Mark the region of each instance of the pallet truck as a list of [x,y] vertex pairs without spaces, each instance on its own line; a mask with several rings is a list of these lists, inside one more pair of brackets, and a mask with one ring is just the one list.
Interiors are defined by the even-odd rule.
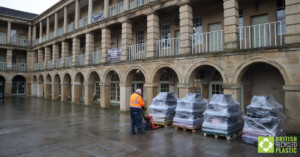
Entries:
[[143,125],[143,129],[146,130],[154,130],[162,127],[160,126],[158,126],[154,124],[152,116],[149,115],[145,116],[144,111],[146,109],[142,110],[141,111],[142,115],[145,121],[145,123]]

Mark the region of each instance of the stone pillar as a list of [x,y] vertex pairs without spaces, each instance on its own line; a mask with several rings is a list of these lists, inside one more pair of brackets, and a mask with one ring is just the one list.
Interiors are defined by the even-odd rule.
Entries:
[[300,100],[300,85],[298,84],[296,85],[287,85],[283,86],[283,89],[285,93],[285,104],[281,104],[284,105],[286,117],[286,128],[287,132],[299,132],[300,128],[300,116],[299,112],[300,106],[299,108]]
[[53,82],[51,83],[52,87],[52,99],[58,99],[59,90],[58,92],[59,89],[58,84],[57,82]]
[[75,29],[77,29],[78,28],[79,16],[80,9],[79,0],[75,0],[75,20],[74,18],[75,25]]
[[30,51],[27,51],[27,70],[33,70],[33,65],[34,61],[33,57],[34,59],[34,52]]
[[88,24],[91,24],[92,23],[92,19],[93,7],[93,0],[89,0],[88,5]]
[[49,62],[50,60],[51,56],[50,58],[51,52],[51,51],[50,47],[45,47],[45,62],[47,65],[48,60]]
[[44,50],[40,49],[38,51],[38,63],[44,62],[43,61],[43,51]]
[[32,36],[32,28],[29,24],[28,26],[28,32],[27,43],[28,45],[32,45],[33,44],[32,40],[33,42],[32,38],[31,34]]
[[41,42],[42,32],[42,20],[40,23],[39,37],[39,42]]
[[80,39],[78,37],[74,37],[72,41],[73,41],[72,44],[72,54],[73,56],[72,61],[72,65],[75,66],[76,64],[76,58],[78,54],[79,56],[80,50]]
[[59,13],[55,12],[54,19],[54,37],[57,37],[58,33],[58,14]]
[[82,89],[81,91],[81,83],[79,82],[74,82],[72,85],[72,102],[75,103],[80,103],[81,93]]
[[86,49],[85,56],[86,54],[85,60],[85,64],[88,65],[91,63],[90,58],[90,54],[94,52],[94,34],[90,33],[87,33],[86,36]]
[[10,82],[6,82],[5,85],[5,97],[10,97],[12,94],[12,83]]
[[188,92],[189,94],[189,89],[188,84],[179,84],[178,86],[179,90],[179,94],[178,97],[181,98],[185,97]]
[[33,25],[33,31],[32,35],[33,33],[32,40],[32,44],[35,45],[36,35],[36,25]]
[[49,38],[50,32],[50,17],[47,17],[46,23],[47,21],[46,30],[46,40],[50,39]]
[[63,41],[62,44],[62,59],[63,57],[62,61],[62,65],[60,66],[64,67],[65,65],[65,58],[68,57],[69,49],[68,51],[69,46],[68,42]]
[[11,22],[6,23],[8,24],[7,27],[7,43],[10,44],[11,42]]
[[130,10],[129,9],[130,5],[129,7],[130,3],[129,5],[129,0],[124,0],[124,11]]
[[132,23],[130,21],[126,21],[122,23],[122,33],[121,37],[122,41],[121,42],[122,44],[121,51],[122,49],[121,60],[126,61],[124,60],[128,60],[129,54],[129,47],[132,43]]
[[185,3],[181,5],[180,6],[179,10],[180,14],[180,50],[179,54],[190,54],[191,52],[191,36],[193,33],[193,13],[192,8],[189,3]]
[[224,16],[224,49],[227,50],[238,49],[239,47],[238,29],[239,21],[239,12],[238,10],[239,8],[237,0],[223,0]]
[[85,98],[84,102],[85,100],[84,104],[87,105],[93,105],[93,100],[94,96],[93,98],[94,92],[94,85],[91,83],[87,83],[87,85],[86,83],[84,87],[85,89]]
[[130,106],[129,101],[130,103],[131,88],[131,84],[120,84],[120,110],[123,111],[128,111],[130,110]]
[[148,105],[146,106],[144,106],[148,108],[148,106],[150,106],[152,102],[152,99],[157,95],[158,91],[158,84],[156,83],[154,84],[144,84],[144,90],[146,91],[142,91],[146,94],[147,100],[145,103]]
[[7,49],[6,58],[7,69],[10,70],[12,69],[12,49]]
[[285,11],[286,17],[285,22],[286,20],[286,33],[284,37],[285,37],[285,44],[289,44],[298,43],[300,42],[300,21],[299,23],[300,15],[300,8],[299,10],[300,5],[299,1],[295,0],[285,0],[285,4],[286,6]]
[[32,82],[31,85],[31,96],[37,96],[37,83],[36,82]]
[[58,43],[55,43],[53,46],[52,57],[53,67],[56,67],[55,63],[56,65],[56,60],[59,59],[59,47]]
[[100,84],[100,102],[101,100],[100,104],[101,108],[109,108],[110,106],[110,92],[111,94],[110,88],[110,84]]
[[111,42],[111,30],[108,28],[103,28],[102,30],[102,34],[101,38],[103,39],[101,39],[102,45],[101,43],[102,48],[101,59],[101,63],[103,63],[107,61],[107,52],[109,48],[110,50]]
[[31,89],[32,91],[31,87],[31,83],[30,82],[26,82],[26,86],[25,91],[26,89],[26,95],[27,97],[31,96]]
[[108,18],[109,16],[109,0],[104,0],[104,18]]
[[68,29],[68,19],[67,6],[65,6],[64,9],[64,33],[67,33],[68,32],[67,27]]
[[50,92],[51,84],[52,86],[51,82],[47,82],[45,83],[44,94],[45,92],[44,98],[48,98],[47,99],[51,98]]
[[61,83],[61,101],[67,101],[68,93],[68,84]]
[[160,35],[159,22],[159,16],[154,13],[152,13],[147,16],[147,49],[146,58],[150,58],[155,57],[156,47],[156,41],[159,40]]
[[44,87],[43,83],[38,83],[37,86],[37,97],[43,97],[44,93],[43,89],[44,89],[43,85]]

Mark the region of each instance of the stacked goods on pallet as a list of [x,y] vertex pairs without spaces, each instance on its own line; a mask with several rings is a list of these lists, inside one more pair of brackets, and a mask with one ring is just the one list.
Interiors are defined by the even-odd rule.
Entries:
[[257,144],[257,137],[260,136],[284,136],[285,134],[285,121],[286,117],[283,112],[283,108],[282,105],[275,101],[273,97],[271,96],[253,96],[251,103],[247,108],[247,114],[244,118],[244,124],[243,133],[242,137],[245,142],[253,144]]
[[180,127],[184,127],[188,129],[197,129],[201,128],[203,121],[203,113],[205,110],[207,102],[202,96],[201,94],[192,93],[188,93],[185,97],[177,101],[176,113],[173,121],[173,125],[176,126]]
[[204,121],[202,127],[202,131],[205,133],[219,135],[231,135],[241,131],[243,127],[243,123],[241,117],[242,112],[240,110],[239,103],[233,100],[231,95],[218,94],[214,94],[210,101],[207,105],[206,107],[206,111],[203,113],[204,117]]
[[173,93],[167,92],[160,92],[154,99],[153,97],[152,103],[149,107],[150,111],[149,115],[152,116],[153,120],[155,124],[164,125],[172,124],[175,113],[175,109],[177,104],[178,97]]

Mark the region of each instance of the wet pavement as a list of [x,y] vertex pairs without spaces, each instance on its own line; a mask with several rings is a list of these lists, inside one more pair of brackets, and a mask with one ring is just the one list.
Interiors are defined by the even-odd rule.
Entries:
[[[199,132],[193,133],[175,129],[171,127],[156,130],[146,131],[146,135],[129,135],[130,125],[130,117],[128,112],[121,112],[117,109],[101,109],[95,106],[88,106],[38,98],[22,97],[17,97],[4,99],[0,104],[0,156],[21,156],[38,157],[53,156],[57,157],[98,156],[129,156],[127,157],[136,156],[173,156],[177,157],[190,156],[208,156],[217,157],[218,156],[243,157],[263,156],[257,153],[257,146],[246,144],[239,137],[230,141],[223,139],[216,139],[212,137],[205,137]],[[277,156],[272,153],[267,156]]]

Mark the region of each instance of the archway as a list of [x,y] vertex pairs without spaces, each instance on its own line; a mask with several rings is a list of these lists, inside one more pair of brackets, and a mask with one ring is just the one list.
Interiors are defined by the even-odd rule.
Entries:
[[223,86],[223,79],[219,71],[215,68],[209,65],[204,65],[197,67],[191,74],[189,78],[189,91],[193,93],[200,93],[202,94],[204,98],[209,99],[214,94],[222,94],[224,93]]
[[71,83],[71,77],[68,73],[64,75],[63,79],[63,83],[61,88],[62,88],[61,96],[61,100],[64,101],[70,101],[72,100],[72,96]]
[[37,92],[37,97],[44,97],[44,79],[43,75],[40,75],[38,79]]
[[243,70],[240,72],[238,79],[239,77],[238,83],[241,84],[241,107],[243,110],[245,114],[246,112],[246,108],[251,102],[251,100],[254,95],[261,96],[273,96],[274,99],[279,103],[283,105],[284,105],[285,101],[285,94],[283,90],[284,83],[285,85],[284,79],[279,70],[273,66],[269,64],[261,62],[257,62],[249,65]]
[[15,96],[21,95],[25,95],[26,89],[26,79],[22,76],[20,75],[15,76],[12,80],[12,95],[17,95]]
[[100,105],[100,78],[98,74],[96,74],[98,73],[94,71],[90,73],[88,80],[88,87],[87,85],[88,89],[87,88],[88,92],[88,95],[86,97],[87,100],[86,100],[85,104],[96,104]]
[[[103,101],[101,102],[101,106],[106,107],[104,108],[116,106],[120,106],[120,78],[118,74],[115,70],[109,70],[105,75],[105,84],[108,86],[105,86],[105,91],[109,91],[103,94],[105,98],[105,100]],[[102,103],[103,102],[103,105]]]
[[46,76],[45,91],[45,98],[51,98],[52,94],[52,89],[51,85],[52,79],[51,81],[51,77],[49,74]]
[[31,87],[31,95],[33,96],[37,96],[37,77],[35,76],[33,76]]
[[54,76],[54,80],[52,86],[52,98],[55,99],[59,99],[61,96],[61,82],[59,74],[57,74]]
[[72,101],[75,103],[84,103],[85,97],[85,92],[84,81],[84,77],[82,73],[80,72],[78,72],[75,77],[74,84],[73,82],[74,92],[74,96],[72,97],[73,99]]
[[175,71],[172,69],[168,67],[162,67],[164,68],[160,68],[155,74],[153,79],[153,83],[158,83],[158,89],[156,94],[155,95],[161,92],[172,92],[178,96],[179,95],[178,84],[178,77]]
[[146,94],[144,90],[145,78],[145,77],[142,71],[138,69],[132,69],[127,75],[126,79],[126,83],[131,84],[131,93],[135,92],[137,88],[138,89],[142,89],[143,93],[142,97],[143,97],[144,100],[146,100]]
[[5,95],[5,78],[4,77],[0,75],[0,99],[3,99]]

